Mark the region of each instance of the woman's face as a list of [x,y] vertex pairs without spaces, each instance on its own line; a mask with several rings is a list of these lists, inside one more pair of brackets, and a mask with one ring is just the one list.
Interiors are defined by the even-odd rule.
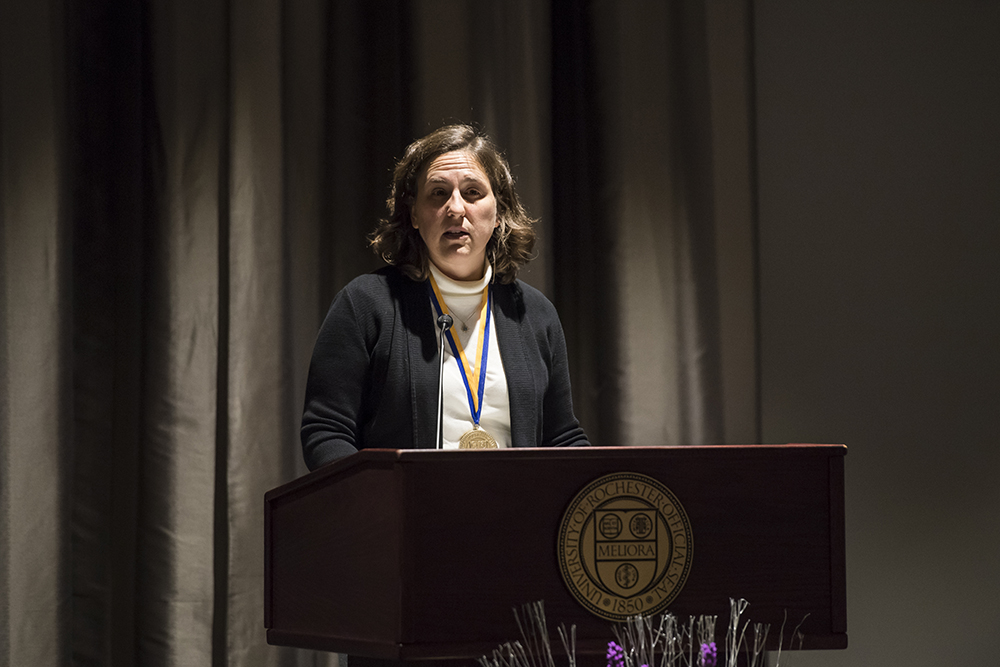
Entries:
[[496,201],[487,175],[473,156],[465,151],[454,151],[437,156],[417,175],[417,194],[411,209],[412,226],[418,230],[435,265],[446,275],[455,280],[475,280],[484,276],[486,245],[497,225]]

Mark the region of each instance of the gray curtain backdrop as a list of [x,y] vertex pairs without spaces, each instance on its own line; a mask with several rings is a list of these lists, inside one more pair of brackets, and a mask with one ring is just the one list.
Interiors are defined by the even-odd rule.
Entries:
[[263,492],[303,473],[297,437],[304,379],[316,330],[332,297],[350,278],[379,266],[364,238],[383,211],[393,161],[409,141],[450,120],[479,122],[505,147],[529,211],[542,219],[539,257],[523,275],[553,298],[567,330],[578,413],[596,445],[636,445],[747,442],[756,436],[747,25],[746,3],[716,0],[626,2],[325,2],[321,0],[41,0],[0,6],[0,665],[323,665],[337,656],[266,646],[263,625]]

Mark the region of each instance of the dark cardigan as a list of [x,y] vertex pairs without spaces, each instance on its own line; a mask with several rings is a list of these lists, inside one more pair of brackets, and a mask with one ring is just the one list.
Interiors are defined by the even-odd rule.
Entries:
[[[438,355],[435,322],[429,301],[428,282],[414,282],[393,267],[356,278],[336,296],[319,333],[310,366],[301,433],[305,461],[311,470],[366,447],[405,449],[434,447],[437,409]],[[509,390],[512,445],[516,447],[581,446],[589,444],[573,412],[564,335],[553,305],[537,290],[517,280],[510,285],[494,284],[494,323]]]

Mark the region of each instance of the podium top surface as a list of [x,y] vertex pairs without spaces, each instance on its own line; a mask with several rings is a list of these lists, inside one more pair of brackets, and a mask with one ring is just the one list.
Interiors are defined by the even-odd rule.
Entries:
[[577,459],[626,461],[661,456],[668,452],[671,457],[693,458],[719,456],[731,457],[735,455],[741,457],[771,456],[780,451],[785,456],[792,455],[825,457],[834,456],[846,456],[847,448],[844,444],[789,443],[783,444],[644,446],[579,447],[551,448],[508,448],[492,450],[447,450],[370,448],[331,463],[267,492],[264,500],[269,501],[276,497],[345,473],[358,466],[391,467],[397,464],[453,461],[460,460],[472,463],[476,461],[507,461],[520,458],[527,458],[538,462]]

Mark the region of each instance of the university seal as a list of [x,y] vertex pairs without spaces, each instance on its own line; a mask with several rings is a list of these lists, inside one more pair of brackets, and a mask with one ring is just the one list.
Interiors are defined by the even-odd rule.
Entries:
[[691,567],[693,544],[690,522],[681,504],[669,489],[653,478],[636,473],[621,472],[603,476],[591,482],[573,498],[563,516],[558,534],[557,553],[561,572],[567,587],[578,602],[597,617],[616,622],[641,613],[646,616],[661,613],[683,588]]

